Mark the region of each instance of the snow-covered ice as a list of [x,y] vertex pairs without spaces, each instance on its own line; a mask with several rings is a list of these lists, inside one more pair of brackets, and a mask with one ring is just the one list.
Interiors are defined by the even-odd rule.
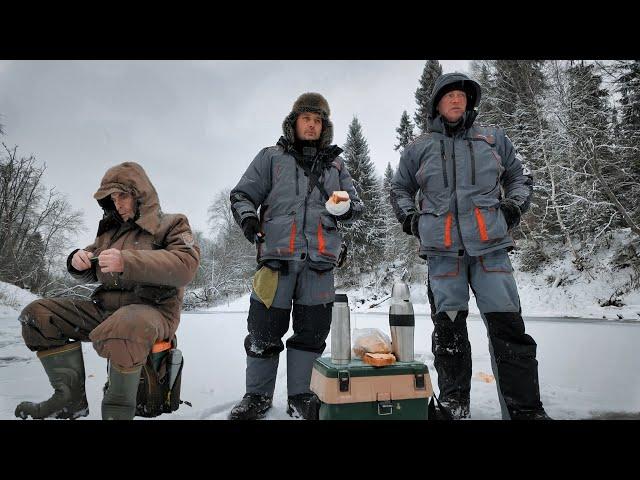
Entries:
[[[636,351],[640,341],[640,322],[623,321],[529,318],[525,327],[538,343],[539,376],[542,400],[549,414],[555,419],[613,418],[640,418],[640,357]],[[244,394],[245,355],[243,345],[246,329],[247,295],[231,303],[206,312],[184,312],[178,332],[178,342],[185,359],[181,398],[192,402],[193,408],[183,404],[173,415],[162,415],[157,419],[225,419],[232,407]],[[49,397],[51,389],[37,357],[22,344],[17,309],[5,308],[0,315],[0,419],[13,419],[15,405],[23,400],[40,401]],[[471,410],[473,419],[500,419],[500,410],[495,384],[491,380],[491,371],[485,327],[481,319],[473,314],[469,317],[468,326],[472,349],[473,369]],[[99,419],[102,388],[106,380],[106,361],[97,356],[90,343],[83,345],[87,375],[86,386],[90,410],[89,419]],[[424,309],[417,304],[415,340],[416,356],[428,365],[434,387],[438,384],[430,347],[432,324]],[[377,309],[352,309],[351,328],[373,327],[389,332],[386,302]],[[265,419],[289,419],[286,413],[286,356],[282,352],[273,407]],[[324,355],[329,355],[329,341]],[[416,288],[411,295],[419,295]],[[293,334],[290,329],[285,338]]]

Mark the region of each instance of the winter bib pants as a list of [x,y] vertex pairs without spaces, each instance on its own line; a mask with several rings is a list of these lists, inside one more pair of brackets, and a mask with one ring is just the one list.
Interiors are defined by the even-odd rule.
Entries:
[[289,396],[310,392],[309,387],[311,373],[314,360],[323,352],[326,346],[325,342],[330,330],[332,308],[335,294],[333,270],[319,271],[311,269],[309,262],[301,261],[276,262],[271,262],[271,268],[278,268],[278,282],[272,305],[268,309],[254,290],[252,294],[248,319],[248,334],[245,340],[245,348],[247,355],[246,384],[246,392],[273,396],[280,353],[284,350],[282,338],[289,329],[289,320],[292,312],[294,334],[286,340],[287,354],[287,388]]
[[540,400],[536,354],[536,344],[533,338],[525,333],[525,327],[521,315],[520,302],[511,264],[507,251],[502,249],[475,258],[466,254],[457,257],[443,256],[428,256],[428,291],[434,328],[432,336],[432,348],[438,379],[441,401],[445,404],[460,406],[468,411],[471,382],[471,351],[466,325],[470,286],[475,295],[478,308],[485,323],[489,339],[489,347],[503,418],[512,418],[523,412],[537,411],[543,408]]

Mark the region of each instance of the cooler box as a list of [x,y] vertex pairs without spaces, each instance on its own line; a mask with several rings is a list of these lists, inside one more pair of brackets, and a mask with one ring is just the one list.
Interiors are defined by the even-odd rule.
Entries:
[[428,368],[423,362],[397,362],[391,366],[375,367],[356,359],[345,365],[332,364],[330,357],[319,357],[314,363],[311,379],[310,388],[319,398],[321,402],[319,413],[319,420],[427,420],[429,399],[433,394]]

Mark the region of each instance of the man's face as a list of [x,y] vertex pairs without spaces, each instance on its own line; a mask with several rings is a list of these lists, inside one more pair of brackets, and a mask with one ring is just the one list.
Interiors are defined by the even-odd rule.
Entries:
[[134,198],[130,193],[115,192],[110,195],[113,202],[117,211],[123,220],[126,221],[134,216],[135,212],[134,205]]
[[304,112],[297,116],[296,125],[296,137],[300,140],[319,140],[322,130],[322,119],[320,115],[316,113]]
[[453,90],[444,95],[440,100],[437,107],[438,111],[444,118],[450,122],[456,122],[462,117],[466,109],[467,103],[466,92],[459,90]]

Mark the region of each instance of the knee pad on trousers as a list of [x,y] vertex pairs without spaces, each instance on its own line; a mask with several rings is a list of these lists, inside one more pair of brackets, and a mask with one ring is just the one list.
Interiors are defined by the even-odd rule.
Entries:
[[289,328],[290,310],[272,307],[268,308],[260,302],[252,299],[250,301],[250,308],[247,321],[249,334],[246,337],[244,343],[246,354],[251,357],[260,358],[267,358],[276,356],[284,350],[284,345],[281,339]]
[[492,312],[484,314],[487,322],[487,327],[497,361],[507,358],[535,358],[536,354],[537,345],[533,338],[525,333],[525,326],[520,313],[516,312]]
[[443,312],[433,315],[434,329],[432,336],[433,343],[432,348],[434,355],[462,355],[467,354],[470,350],[466,321],[468,314],[468,310],[458,311],[454,321],[452,321],[447,313]]
[[321,354],[327,345],[325,341],[329,334],[331,323],[333,303],[329,304],[311,305],[294,305],[293,312],[293,325],[294,335],[288,339],[286,343],[288,348]]

